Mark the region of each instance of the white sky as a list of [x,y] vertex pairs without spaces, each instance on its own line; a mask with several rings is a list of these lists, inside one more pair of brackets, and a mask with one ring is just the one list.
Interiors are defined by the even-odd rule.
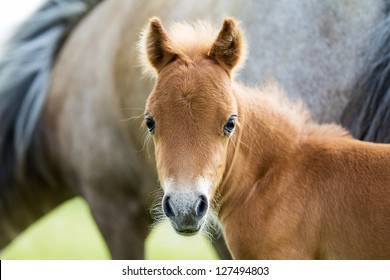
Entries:
[[38,7],[42,3],[46,0],[0,0],[0,54],[1,52],[2,46],[4,42],[9,36],[12,31],[12,29]]

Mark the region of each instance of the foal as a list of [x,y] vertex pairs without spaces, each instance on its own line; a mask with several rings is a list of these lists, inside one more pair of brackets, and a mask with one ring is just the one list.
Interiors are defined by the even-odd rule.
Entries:
[[258,89],[246,87],[234,81],[234,72],[243,60],[244,50],[243,36],[235,21],[230,18],[225,19],[221,31],[217,34],[206,24],[175,24],[168,33],[157,18],[152,18],[141,40],[144,60],[156,74],[157,78],[154,88],[147,101],[145,113],[145,123],[154,141],[159,179],[164,190],[163,209],[176,231],[183,235],[197,234],[208,220],[212,207],[217,213],[230,251],[235,259],[390,259],[390,146],[361,142],[350,137],[341,127],[334,125],[321,125],[314,123],[303,107],[289,102],[275,85],[269,84]]

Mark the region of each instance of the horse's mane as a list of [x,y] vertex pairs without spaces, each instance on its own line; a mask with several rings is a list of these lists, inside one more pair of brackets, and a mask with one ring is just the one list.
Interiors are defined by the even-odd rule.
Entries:
[[374,30],[374,37],[368,49],[369,51],[363,70],[357,78],[355,84],[352,88],[351,99],[343,112],[342,121],[343,125],[348,128],[355,137],[367,141],[390,143],[390,43],[390,1],[386,1],[386,6],[387,18]]
[[52,67],[57,53],[66,36],[79,20],[101,0],[50,0],[33,13],[31,17],[21,24],[7,45],[0,61],[0,185],[10,185],[14,180],[19,180],[28,164],[35,170],[41,170],[43,162],[41,152],[42,144],[38,135],[38,124],[44,105],[51,77]]
[[[202,56],[207,56],[217,36],[221,26],[214,25],[208,21],[202,20],[198,20],[193,22],[175,22],[169,25],[167,30],[171,43],[169,47],[171,49],[180,56],[185,58],[188,60],[192,60],[197,57]],[[140,61],[146,74],[155,75],[155,69],[151,66],[147,57],[145,43],[146,45],[147,25],[142,32],[138,44],[138,49],[140,53]],[[246,43],[244,41],[240,63],[233,69],[236,74],[243,66],[247,55]]]
[[[266,112],[265,114],[272,114],[280,124],[276,124],[277,126],[281,125],[282,128],[285,124],[286,125],[294,130],[298,139],[304,139],[307,137],[317,136],[324,137],[329,136],[346,137],[350,137],[349,132],[339,125],[330,123],[331,124],[320,124],[313,120],[310,112],[303,102],[301,100],[291,101],[285,92],[275,80],[268,80],[259,87],[255,88],[251,88],[245,87],[245,91],[258,100],[252,103],[261,105],[261,111]],[[243,86],[239,84],[239,88]]]

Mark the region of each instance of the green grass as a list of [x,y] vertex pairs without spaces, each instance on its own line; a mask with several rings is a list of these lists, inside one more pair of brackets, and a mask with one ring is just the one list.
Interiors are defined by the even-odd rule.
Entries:
[[211,246],[210,242],[203,236],[199,234],[192,237],[186,237],[180,236],[174,232],[171,225],[168,222],[160,224],[155,230],[154,229],[148,237],[146,243],[146,259],[157,260],[165,259],[196,260],[212,260],[219,259],[215,251]]
[[[60,260],[69,259],[75,260],[90,259],[110,259],[110,255],[101,235],[89,212],[87,204],[81,198],[77,198],[65,203],[47,215],[31,226],[0,252],[0,259],[23,259],[27,260],[38,259],[44,260],[49,259],[56,259]],[[147,259],[218,259],[217,255],[207,239],[200,235],[193,237],[183,237],[179,236],[172,230],[170,224],[163,223],[155,228],[147,238],[145,255]]]

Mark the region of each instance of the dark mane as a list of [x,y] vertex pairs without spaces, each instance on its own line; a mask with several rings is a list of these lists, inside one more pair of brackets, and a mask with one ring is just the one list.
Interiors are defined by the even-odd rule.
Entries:
[[51,77],[52,67],[58,51],[67,35],[79,20],[102,0],[50,0],[41,6],[31,17],[21,24],[15,34],[8,43],[0,62],[0,185],[9,186],[26,176],[25,171],[29,169],[28,176],[32,172],[41,177],[46,177],[45,164],[42,153],[42,149],[45,144],[42,140],[42,133],[45,129],[39,126],[39,121],[44,105]]
[[342,124],[351,131],[352,135],[358,139],[375,142],[390,143],[390,47],[390,1],[386,1],[386,10],[388,14],[386,19],[377,29],[369,48],[370,52],[363,71],[359,76],[352,90],[352,97],[345,109],[342,116]]

